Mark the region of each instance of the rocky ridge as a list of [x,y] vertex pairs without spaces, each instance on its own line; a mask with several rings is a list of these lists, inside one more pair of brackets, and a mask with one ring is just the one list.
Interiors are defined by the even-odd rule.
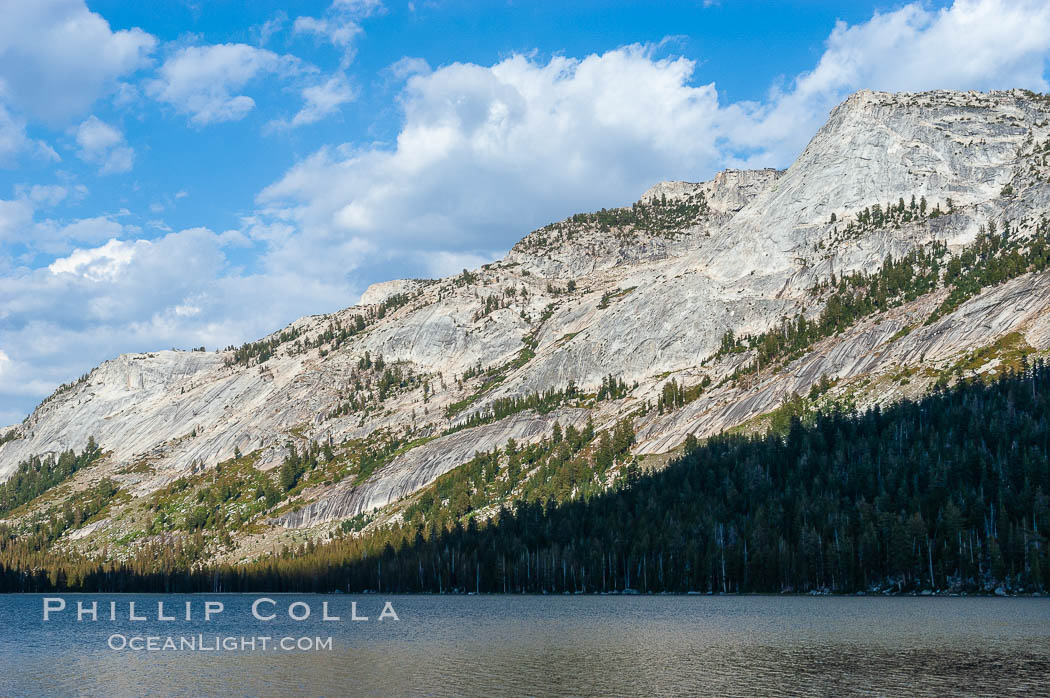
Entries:
[[[863,406],[919,393],[976,352],[1009,338],[984,364],[965,369],[991,371],[1021,350],[1034,354],[1050,350],[1050,276],[1032,273],[989,288],[928,325],[924,322],[945,297],[942,289],[861,321],[781,366],[740,377],[752,353],[718,353],[725,336],[760,335],[792,316],[817,317],[823,306],[816,285],[855,271],[877,271],[885,261],[940,243],[952,254],[972,243],[987,223],[1013,221],[1016,234],[1027,235],[1050,206],[1046,144],[1050,142],[1050,101],[1018,90],[988,93],[931,92],[918,94],[856,93],[839,106],[788,170],[724,171],[705,183],[663,182],[647,190],[633,206],[571,217],[526,235],[501,261],[445,279],[392,281],[372,286],[357,305],[329,315],[306,317],[238,352],[161,352],[120,356],[53,395],[16,428],[17,438],[0,445],[0,480],[30,456],[82,448],[91,435],[109,452],[110,470],[134,497],[145,497],[177,479],[245,453],[255,454],[254,466],[265,471],[281,465],[289,443],[373,446],[383,441],[418,445],[396,454],[368,476],[319,484],[298,498],[296,508],[272,514],[272,521],[289,528],[316,527],[394,504],[471,458],[475,451],[499,448],[511,438],[526,443],[547,437],[554,425],[593,423],[602,430],[627,417],[637,434],[634,455],[670,453],[690,434],[700,437],[751,424],[826,378],[835,386],[828,392]],[[493,405],[570,386],[582,391],[579,399],[545,415],[529,409],[484,423]],[[711,384],[700,396],[667,412],[652,408],[671,379],[685,385]],[[921,199],[924,213],[882,224],[865,223],[863,212],[910,203]],[[623,397],[599,401],[593,394],[609,375],[631,387]],[[142,464],[134,478],[119,472]],[[104,535],[106,522],[92,528],[92,535]]]

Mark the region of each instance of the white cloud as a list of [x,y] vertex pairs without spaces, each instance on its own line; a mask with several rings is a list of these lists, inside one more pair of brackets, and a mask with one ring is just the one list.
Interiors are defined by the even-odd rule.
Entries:
[[86,195],[86,189],[80,185],[69,188],[56,185],[16,187],[16,198],[0,201],[0,249],[5,245],[23,245],[28,249],[50,254],[63,254],[69,252],[76,243],[94,244],[113,238],[133,236],[139,232],[138,226],[121,224],[108,214],[71,220],[67,222],[48,218],[38,221],[33,218],[39,209],[51,207],[68,200],[76,201]]
[[319,37],[343,51],[340,67],[344,70],[352,61],[354,56],[353,41],[364,32],[359,21],[374,14],[383,12],[385,8],[379,0],[335,0],[320,18],[304,16],[297,17],[293,25],[293,32],[297,34],[311,34]]
[[558,56],[543,64],[518,54],[490,67],[458,63],[409,79],[402,97],[406,118],[394,148],[323,148],[301,162],[259,195],[268,215],[295,225],[306,237],[333,238],[357,237],[384,249],[465,251],[505,248],[530,227],[575,210],[597,208],[630,201],[656,179],[692,176],[718,162],[718,99],[713,85],[690,86],[694,63],[684,58],[656,59],[647,47],[632,46],[577,60]]
[[83,151],[94,153],[107,150],[123,141],[123,137],[120,131],[99,120],[95,116],[91,116],[80,125],[76,134],[76,141]]
[[381,0],[333,0],[329,10],[337,12],[345,12],[354,16],[365,17],[384,12],[385,8]]
[[129,242],[111,239],[105,245],[91,249],[78,249],[67,257],[57,259],[47,267],[54,274],[72,274],[92,281],[113,280],[131,262],[139,245],[150,245],[148,241]]
[[82,0],[35,0],[28,2],[14,1],[3,2],[3,20],[0,24],[0,80],[6,100],[24,113],[53,124],[58,124],[87,110],[93,102],[115,86],[118,79],[144,66],[156,43],[155,38],[138,28],[113,32],[107,21],[87,8]]
[[52,207],[67,199],[70,193],[68,188],[60,185],[32,185],[31,187],[17,186],[15,191],[21,196],[28,198],[35,205],[39,206]]
[[117,222],[107,215],[78,219],[64,225],[51,220],[46,220],[33,227],[32,234],[36,245],[42,249],[54,251],[63,249],[71,243],[94,243],[113,238],[136,234],[139,229],[135,226],[127,226]]
[[323,83],[304,88],[302,94],[305,103],[298,113],[289,121],[278,120],[271,123],[271,127],[279,129],[284,128],[293,128],[314,123],[335,113],[344,104],[353,100],[356,95],[354,90],[341,73],[332,77]]
[[[44,141],[29,139],[26,134],[26,122],[13,114],[0,102],[0,167],[5,168],[14,167],[20,154],[27,151],[40,160],[47,161],[57,161],[61,159],[51,146]],[[3,83],[0,77],[0,98],[3,94]]]
[[274,16],[262,24],[252,29],[253,33],[257,35],[259,44],[264,47],[274,35],[282,31],[288,19],[287,14],[283,11],[278,11]]
[[13,165],[17,156],[26,146],[28,142],[25,131],[25,124],[14,118],[4,106],[0,103],[0,166],[9,167]]
[[100,165],[100,174],[119,173],[130,170],[134,161],[134,150],[124,142],[124,138],[121,132],[92,115],[79,126],[76,132],[76,141],[80,149],[78,154],[81,159]]
[[167,59],[158,71],[159,78],[146,82],[147,92],[154,98],[172,105],[177,111],[189,115],[192,123],[199,125],[242,119],[255,105],[255,101],[247,95],[235,94],[252,81],[264,74],[291,75],[304,69],[300,61],[292,56],[281,56],[271,51],[242,44],[221,44],[206,46],[194,46],[183,48]]
[[295,20],[293,28],[296,33],[315,34],[323,37],[335,46],[346,47],[357,36],[363,32],[362,28],[353,21],[341,21],[302,16]]
[[474,269],[500,258],[506,251],[485,253],[440,251],[436,253],[423,255],[423,262],[429,278],[442,278],[459,273],[464,269]]
[[32,203],[22,198],[10,200],[0,200],[0,242],[7,243],[19,240],[23,235],[26,228],[31,224],[34,210]]
[[427,61],[422,58],[405,56],[387,67],[386,71],[396,79],[404,79],[414,75],[424,75],[430,73],[432,69]]

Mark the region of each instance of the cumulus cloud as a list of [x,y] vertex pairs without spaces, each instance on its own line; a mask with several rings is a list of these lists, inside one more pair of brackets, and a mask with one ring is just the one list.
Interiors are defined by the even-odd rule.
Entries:
[[[70,191],[68,187],[57,185],[34,185],[27,188],[22,188],[18,190],[23,196],[27,196],[34,204],[44,206],[54,206],[67,199],[70,195]],[[75,189],[74,192],[78,194],[83,190]]]
[[142,240],[135,243],[111,239],[103,246],[91,249],[77,249],[67,257],[57,259],[47,267],[52,274],[72,274],[92,281],[113,280],[131,261],[135,254],[136,247],[140,245],[150,245],[148,241]]
[[139,29],[112,31],[107,21],[87,8],[82,0],[35,0],[31,2],[11,0],[0,3],[4,20],[0,24],[0,79],[6,101],[24,113],[53,124],[58,124],[87,110],[95,100],[116,86],[118,80],[144,66],[156,44],[155,38]]
[[159,77],[146,83],[147,92],[157,100],[171,104],[177,111],[189,115],[191,123],[201,126],[219,122],[240,120],[255,107],[255,102],[249,95],[235,94],[252,81],[266,74],[291,75],[304,69],[300,61],[289,55],[281,56],[271,51],[242,44],[219,44],[183,48],[167,59],[158,71]]
[[134,150],[125,143],[123,135],[118,129],[103,122],[93,115],[79,125],[76,134],[76,141],[79,147],[78,155],[83,160],[100,165],[100,174],[118,173],[130,170],[134,161]]
[[[119,236],[138,233],[138,227],[123,225],[109,216],[102,215],[74,220],[70,223],[62,224],[52,220],[46,220],[34,226],[33,235],[38,242],[51,240],[57,243],[93,243]],[[55,250],[55,246],[50,246],[49,250]]]
[[[173,308],[221,273],[223,261],[212,236],[205,233],[174,234],[151,242],[112,240],[96,248],[82,248],[42,269],[16,269],[0,278],[0,344],[11,360],[10,370],[0,376],[0,396],[6,403],[23,401],[22,395],[41,396],[55,386],[79,375],[101,359],[125,351],[173,345],[173,331],[193,336],[195,328],[173,326],[166,318],[174,313]],[[171,259],[185,260],[173,266]]]
[[694,62],[683,58],[655,58],[647,46],[631,46],[580,59],[556,57],[545,63],[517,54],[490,67],[458,63],[409,78],[402,97],[406,118],[394,148],[325,147],[302,161],[258,197],[267,215],[294,225],[305,237],[360,238],[385,249],[468,251],[506,248],[527,229],[574,210],[613,205],[632,200],[653,180],[689,176],[718,160],[718,99],[713,85],[691,86]]

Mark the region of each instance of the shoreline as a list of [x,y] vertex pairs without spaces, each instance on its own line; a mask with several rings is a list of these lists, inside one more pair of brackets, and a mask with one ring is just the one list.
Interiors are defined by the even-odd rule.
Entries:
[[339,590],[327,591],[215,591],[211,592],[155,591],[91,592],[77,591],[21,592],[0,592],[0,598],[11,596],[88,596],[92,597],[113,596],[257,596],[261,595],[282,596],[380,596],[419,597],[598,597],[606,596],[627,597],[685,597],[826,598],[994,598],[1000,599],[1019,598],[1050,598],[1050,592],[1032,592],[999,594],[992,592],[907,592],[903,593],[863,592],[846,593],[830,592],[645,592],[618,591],[604,592],[427,592],[383,592],[372,590],[348,592]]

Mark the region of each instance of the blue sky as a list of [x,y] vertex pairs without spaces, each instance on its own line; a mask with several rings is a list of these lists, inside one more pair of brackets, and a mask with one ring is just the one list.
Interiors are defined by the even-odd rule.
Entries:
[[351,306],[369,283],[397,277],[443,275],[497,258],[527,231],[577,211],[627,204],[660,179],[706,179],[725,167],[788,166],[836,104],[854,90],[988,89],[1022,87],[1045,91],[1050,21],[1047,3],[994,0],[901,3],[829,2],[483,2],[360,0],[291,3],[241,2],[0,1],[0,425],[17,422],[58,385],[123,352],[205,345],[210,349],[257,338],[302,315]]

